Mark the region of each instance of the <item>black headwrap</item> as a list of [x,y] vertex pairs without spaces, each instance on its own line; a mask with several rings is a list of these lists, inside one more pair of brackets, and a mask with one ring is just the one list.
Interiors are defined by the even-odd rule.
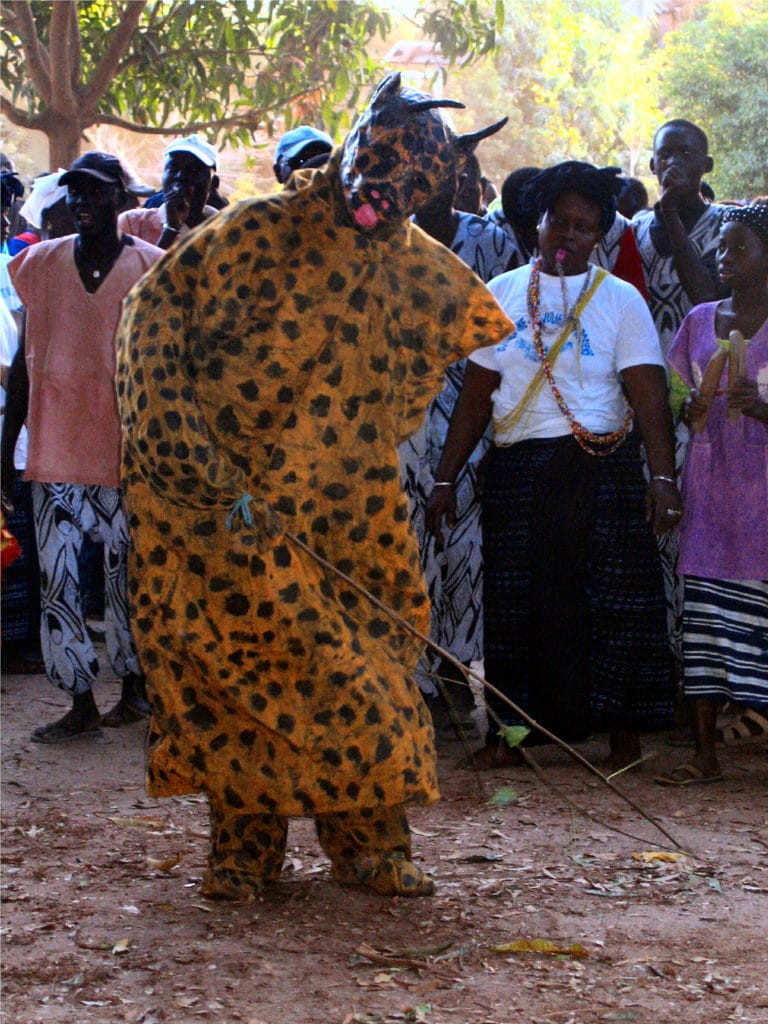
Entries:
[[521,207],[525,216],[537,217],[548,211],[560,196],[568,192],[574,192],[597,202],[601,209],[600,228],[603,233],[607,232],[614,223],[616,212],[616,198],[622,189],[621,169],[617,167],[598,168],[588,163],[576,161],[567,161],[541,171],[527,182],[520,196]]
[[722,217],[721,223],[737,222],[745,224],[759,237],[764,246],[768,247],[768,201],[761,201],[745,206],[731,206],[727,207]]

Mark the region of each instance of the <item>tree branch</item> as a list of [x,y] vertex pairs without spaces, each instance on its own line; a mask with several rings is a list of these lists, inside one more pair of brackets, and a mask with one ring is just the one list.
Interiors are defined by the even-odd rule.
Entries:
[[[203,122],[186,122],[178,127],[168,126],[157,127],[140,124],[118,116],[104,113],[95,113],[88,124],[105,124],[144,134],[164,135],[189,134],[213,129],[217,131],[234,127],[248,127],[252,132],[263,128],[267,110],[261,109],[251,109],[244,113],[235,115],[228,118],[219,118]],[[312,85],[282,99],[279,105],[280,109],[297,103],[307,95],[315,92],[318,86]]]
[[123,54],[129,46],[146,4],[146,0],[129,0],[120,16],[118,26],[111,35],[107,49],[92,75],[87,87],[84,91],[83,100],[86,116],[90,116],[112,81],[117,67]]
[[49,33],[49,50],[51,66],[51,104],[57,113],[67,117],[75,117],[77,113],[77,103],[71,80],[70,19],[73,14],[77,17],[74,0],[59,0],[52,5]]
[[212,129],[218,130],[234,127],[247,127],[254,131],[258,130],[262,125],[264,115],[262,111],[251,110],[246,113],[222,119],[215,119],[204,122],[186,122],[182,125],[176,126],[162,126],[158,127],[143,125],[115,115],[96,113],[89,124],[106,124],[142,134],[161,135],[185,135]]
[[72,90],[77,92],[79,88],[82,74],[82,46],[77,9],[73,5],[70,21],[71,72],[70,77]]
[[[260,57],[266,59],[272,59],[267,49],[251,47],[242,50],[216,49],[205,48],[184,50],[183,55],[186,60],[199,57],[212,64],[216,58],[220,58],[222,64],[229,64],[232,56],[248,54],[251,58]],[[131,53],[122,60],[114,75],[115,80],[129,68],[139,65],[146,59],[144,55],[139,53]],[[155,51],[157,61],[161,64],[167,57],[178,56],[177,51]]]
[[10,0],[5,4],[6,12],[10,10],[15,24],[11,27],[20,39],[26,60],[28,70],[32,83],[47,107],[51,101],[50,63],[48,54],[38,38],[30,3],[26,0]]
[[11,123],[18,127],[28,129],[39,129],[39,125],[37,122],[37,115],[31,114],[16,107],[4,96],[0,93],[0,114],[4,115]]

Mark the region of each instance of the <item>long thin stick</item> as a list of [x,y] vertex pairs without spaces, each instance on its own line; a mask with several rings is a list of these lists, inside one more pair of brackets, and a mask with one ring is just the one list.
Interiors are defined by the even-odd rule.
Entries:
[[427,636],[423,634],[395,611],[378,599],[359,583],[326,560],[290,531],[286,531],[285,536],[294,544],[325,569],[337,576],[358,592],[362,594],[376,607],[396,622],[405,630],[433,649],[464,673],[481,682],[486,689],[509,706],[514,712],[534,729],[539,731],[597,778],[614,793],[654,827],[679,850],[686,850],[667,830],[648,814],[634,801],[614,785],[602,772],[567,743],[541,725],[525,711],[482,677],[468,669],[448,652],[435,643]]

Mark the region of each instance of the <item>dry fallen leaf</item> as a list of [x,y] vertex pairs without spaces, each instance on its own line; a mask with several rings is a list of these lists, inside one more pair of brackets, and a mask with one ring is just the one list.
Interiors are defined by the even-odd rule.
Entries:
[[501,953],[509,952],[516,953],[542,953],[552,955],[562,955],[586,958],[588,954],[584,947],[577,943],[564,946],[545,939],[521,939],[498,945],[492,946],[491,951]]
[[149,869],[169,872],[180,864],[184,855],[180,852],[171,857],[163,859],[157,859],[147,855],[147,865]]
[[124,953],[128,951],[129,943],[129,938],[123,937],[116,942],[113,947],[111,951],[113,955]]

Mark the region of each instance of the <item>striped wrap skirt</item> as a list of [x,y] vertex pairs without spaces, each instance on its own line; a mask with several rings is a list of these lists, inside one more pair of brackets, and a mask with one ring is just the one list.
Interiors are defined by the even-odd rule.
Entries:
[[753,707],[768,708],[768,581],[738,581],[707,579],[686,574],[684,581],[683,640],[684,692],[687,698],[727,700]]

